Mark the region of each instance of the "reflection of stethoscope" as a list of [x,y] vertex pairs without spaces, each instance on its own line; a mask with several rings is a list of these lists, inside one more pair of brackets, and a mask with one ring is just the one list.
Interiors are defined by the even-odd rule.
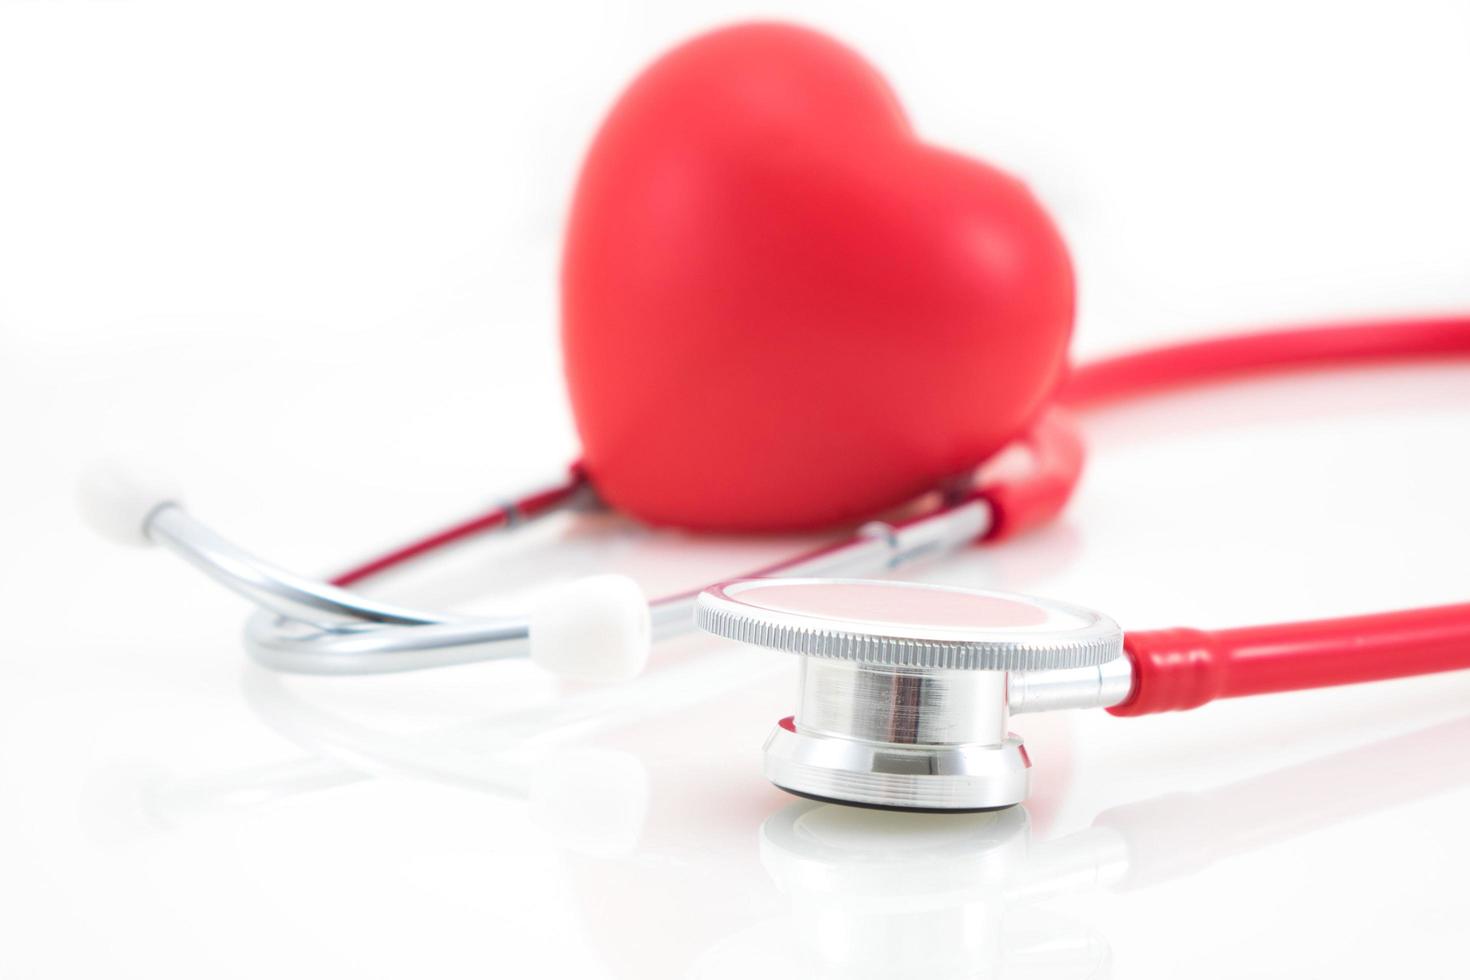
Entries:
[[[697,908],[694,949],[712,944],[710,976],[748,975],[751,959],[773,963],[772,976],[786,976],[810,960],[840,975],[895,976],[920,965],[939,975],[972,975],[983,964],[1020,959],[1043,975],[1096,975],[1080,966],[1107,955],[1107,941],[1086,924],[1056,913],[1054,900],[1080,892],[1150,887],[1299,835],[1449,791],[1470,777],[1470,758],[1458,750],[1470,729],[1464,716],[1214,787],[1114,805],[1066,836],[1034,831],[1025,809],[929,818],[795,802],[765,815],[760,809],[723,824],[718,813],[729,803],[687,786],[699,783],[699,760],[690,756],[669,757],[656,748],[676,706],[657,700],[642,705],[644,741],[629,732],[582,755],[570,745],[544,765],[569,768],[552,779],[581,791],[560,797],[552,785],[531,789],[531,816],[576,871],[596,881],[596,894],[604,894],[610,873],[622,891],[659,894],[659,908]],[[522,766],[493,747],[503,724],[495,716],[431,732],[396,733],[315,705],[293,685],[253,668],[246,676],[248,703],[275,729],[312,752],[314,757],[218,773],[152,777],[132,788],[150,825],[176,826],[252,812],[275,802],[383,774],[481,792],[521,796]],[[753,822],[759,822],[760,864],[790,901],[790,916],[772,916],[767,902],[736,902],[732,895],[755,890],[743,864],[715,864],[722,850],[700,834],[717,833],[743,856]],[[690,880],[706,881],[714,873],[723,883],[719,896],[689,903]],[[728,699],[731,691],[713,674],[687,684]],[[642,771],[640,745],[668,767]],[[603,939],[632,945],[629,930],[608,930]],[[711,660],[737,662],[738,652],[710,651]],[[1440,691],[1432,711],[1448,705]]]
[[[284,671],[336,674],[389,672],[522,655],[573,680],[621,680],[641,671],[651,639],[691,627],[804,655],[798,711],[776,728],[767,747],[767,774],[784,789],[822,799],[904,809],[967,810],[1010,806],[1025,797],[1030,759],[1005,726],[1009,713],[1098,705],[1123,715],[1192,708],[1216,698],[1317,687],[1470,667],[1470,605],[1229,631],[1129,631],[1086,609],[1025,597],[854,579],[976,541],[996,541],[1056,516],[1081,475],[1082,447],[1066,412],[1165,388],[1261,371],[1390,358],[1470,354],[1470,318],[1422,319],[1280,331],[1161,348],[1081,366],[1060,383],[1072,311],[1071,271],[1058,234],[1021,184],[981,164],[925,147],[911,133],[882,81],[854,54],[806,30],[762,25],[721,31],[689,43],[653,65],[614,108],[591,150],[574,203],[563,276],[568,377],[587,458],[565,479],[321,583],[285,572],[237,548],[187,513],[168,484],[106,469],[87,480],[82,504],[99,528],[120,539],[161,544],[257,605],[245,636],[255,659]],[[710,589],[648,603],[630,579],[602,575],[561,586],[524,616],[470,617],[396,606],[351,592],[352,585],[458,540],[601,500],[646,520],[704,529],[765,530],[852,522],[907,506],[902,517],[866,523],[850,539]],[[1028,466],[977,469],[1007,443],[1027,451]]]

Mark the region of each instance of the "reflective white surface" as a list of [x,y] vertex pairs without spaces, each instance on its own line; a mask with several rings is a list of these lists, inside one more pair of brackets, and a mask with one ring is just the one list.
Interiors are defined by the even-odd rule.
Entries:
[[[660,647],[649,675],[625,688],[564,690],[526,665],[489,664],[410,676],[282,679],[248,668],[238,644],[242,605],[178,564],[93,541],[72,517],[69,483],[81,459],[135,448],[173,463],[199,512],[251,547],[303,572],[339,567],[558,468],[576,451],[556,368],[554,274],[559,221],[580,148],[616,85],[667,41],[743,11],[739,4],[633,4],[506,12],[497,5],[19,3],[0,7],[0,405],[6,452],[0,550],[0,976],[273,977],[1292,977],[1442,976],[1463,964],[1470,816],[1470,673],[1214,705],[1190,714],[1121,720],[1099,713],[1018,717],[1036,772],[1024,812],[933,819],[844,811],[793,800],[760,778],[760,742],[796,692],[790,658],[695,638]],[[1176,5],[803,5],[801,16],[850,38],[887,70],[923,132],[1026,173],[1056,211],[1078,258],[1084,298],[1077,344],[1083,354],[1226,327],[1344,313],[1470,308],[1470,134],[1456,125],[1470,73],[1462,5],[1244,5],[1198,14]],[[1092,418],[1090,472],[1065,520],[1039,535],[922,570],[935,582],[1047,594],[1108,612],[1127,627],[1231,625],[1467,599],[1470,367],[1402,367],[1211,390]],[[699,540],[594,519],[471,548],[382,584],[384,598],[488,608],[516,606],[539,585],[604,568],[628,572],[657,592],[726,576],[791,550],[792,541]]]

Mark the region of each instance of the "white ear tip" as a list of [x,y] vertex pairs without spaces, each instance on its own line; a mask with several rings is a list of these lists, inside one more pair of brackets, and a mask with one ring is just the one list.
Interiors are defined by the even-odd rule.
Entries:
[[579,579],[551,589],[532,609],[529,632],[531,661],[566,679],[593,682],[625,681],[638,675],[646,665],[651,641],[650,607],[639,586],[627,576],[607,574]]
[[146,533],[146,520],[160,505],[181,500],[177,486],[167,475],[150,467],[113,461],[102,461],[88,466],[80,475],[77,486],[77,504],[83,520],[101,536],[118,543],[132,545],[146,545],[150,543]]

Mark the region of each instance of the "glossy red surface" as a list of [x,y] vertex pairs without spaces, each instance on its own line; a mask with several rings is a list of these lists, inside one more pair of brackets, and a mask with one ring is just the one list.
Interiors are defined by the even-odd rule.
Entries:
[[920,142],[884,79],[856,53],[819,34],[791,26],[755,24],[713,32],[667,53],[634,81],[613,107],[586,157],[568,225],[563,264],[563,340],[568,384],[588,474],[610,504],[644,521],[708,530],[788,530],[852,521],[898,505],[977,465],[1021,432],[1061,376],[1073,318],[1073,277],[1065,246],[1049,218],[1021,182],[985,164]]
[[1195,708],[1215,699],[1333,686],[1470,668],[1470,603],[1317,621],[1218,630],[1174,629],[1128,633],[1125,642],[1126,653],[1134,661],[1134,687],[1127,701],[1108,710],[1125,716]]

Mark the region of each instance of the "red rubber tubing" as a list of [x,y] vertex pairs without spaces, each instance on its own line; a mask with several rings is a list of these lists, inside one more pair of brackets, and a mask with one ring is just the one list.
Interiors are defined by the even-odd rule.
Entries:
[[1470,316],[1449,316],[1362,321],[1357,323],[1278,329],[1182,343],[1102,359],[1075,369],[1059,393],[1059,402],[1073,408],[1090,407],[1171,388],[1264,373],[1340,366],[1357,362],[1435,358],[1470,355]]
[[566,482],[544,491],[521,498],[508,505],[501,505],[467,520],[450,526],[377,557],[339,574],[329,581],[339,587],[347,587],[449,545],[482,533],[506,527],[516,518],[530,519],[548,512],[564,502],[584,486],[587,481],[579,466],[573,466]]
[[1334,619],[1208,631],[1184,628],[1128,633],[1124,650],[1134,663],[1134,685],[1127,700],[1108,709],[1113,715],[1126,716],[1196,708],[1214,699],[1335,686],[1470,668],[1470,603]]
[[1031,452],[1032,464],[1026,471],[981,484],[973,493],[990,504],[993,522],[983,539],[990,543],[1049,523],[1061,512],[1080,478],[1084,459],[1083,445],[1067,410],[1094,408],[1171,389],[1290,370],[1322,369],[1360,362],[1425,359],[1470,355],[1470,317],[1455,316],[1381,320],[1262,331],[1182,343],[1102,359],[1073,369],[1054,402],[1017,441]]
[[[1135,673],[1129,698],[1108,710],[1120,717],[1194,708],[1214,699],[1324,687],[1470,668],[1470,603],[1327,620],[1207,631],[1185,628],[1127,633],[1124,646]],[[1059,402],[1077,408],[1096,406],[1176,387],[1287,369],[1312,369],[1369,361],[1470,356],[1470,316],[1368,322],[1282,330],[1185,343],[1101,360],[1077,369],[1060,392]]]
[[1048,523],[1059,514],[1073,493],[1082,473],[1085,455],[1082,439],[1074,420],[1064,410],[1054,407],[1047,408],[1017,441],[1031,456],[1030,464],[1023,472],[992,481],[983,481],[970,495],[985,500],[990,507],[990,526],[980,539],[988,543],[1004,539]]

